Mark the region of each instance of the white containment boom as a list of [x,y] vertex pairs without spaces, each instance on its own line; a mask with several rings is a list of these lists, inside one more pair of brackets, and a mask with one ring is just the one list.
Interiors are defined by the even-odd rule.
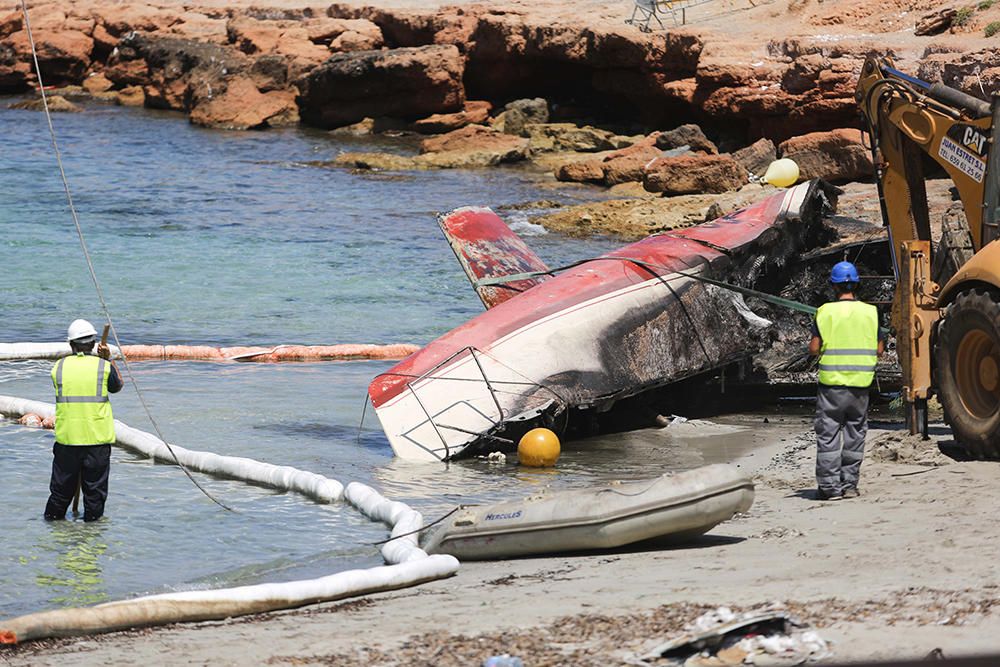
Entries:
[[[145,626],[218,619],[289,608],[411,586],[454,575],[459,569],[459,561],[451,555],[428,556],[418,545],[416,535],[423,523],[422,515],[403,503],[388,500],[371,487],[357,483],[349,484],[346,491],[340,482],[317,474],[285,466],[277,466],[240,457],[231,457],[189,450],[173,445],[177,458],[189,469],[234,479],[240,479],[282,490],[299,492],[319,502],[334,502],[343,498],[369,518],[389,525],[392,539],[383,545],[381,552],[387,566],[347,571],[312,580],[262,584],[228,589],[171,593],[113,602],[85,608],[72,608],[42,612],[0,621],[0,644],[13,644],[34,639],[92,634]],[[164,443],[154,436],[115,421],[117,444],[167,463],[175,462]],[[29,414],[51,417],[55,409],[49,404],[8,396],[0,396],[0,415],[15,418]]]
[[11,644],[34,639],[109,632],[131,628],[172,623],[212,620],[289,608],[414,585],[454,574],[460,565],[452,556],[433,556],[396,565],[342,572],[322,578],[284,583],[272,583],[228,589],[164,594],[108,603],[86,608],[71,608],[31,614],[0,622],[0,644]]
[[[280,490],[297,492],[319,502],[330,503],[340,500],[343,493],[343,485],[338,481],[313,473],[286,466],[279,466],[241,457],[224,456],[208,452],[192,451],[176,445],[171,445],[170,450],[159,438],[115,420],[116,443],[120,446],[152,458],[159,462],[169,464],[179,463],[188,469],[220,477],[242,480]],[[0,396],[0,414],[8,416],[20,416],[26,414],[36,414],[44,418],[54,416],[55,408],[51,404],[8,396]]]

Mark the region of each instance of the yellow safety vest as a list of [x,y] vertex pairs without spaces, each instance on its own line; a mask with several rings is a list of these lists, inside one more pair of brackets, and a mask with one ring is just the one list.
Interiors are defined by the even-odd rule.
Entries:
[[108,382],[111,370],[108,362],[100,357],[78,354],[58,360],[50,373],[56,390],[55,436],[58,443],[65,445],[87,445],[110,444],[115,442],[114,422],[108,393]]
[[825,304],[819,308],[816,314],[816,321],[822,342],[819,364],[819,382],[824,385],[836,386],[867,387],[873,383],[878,351],[878,312],[875,306],[852,300],[843,300]]

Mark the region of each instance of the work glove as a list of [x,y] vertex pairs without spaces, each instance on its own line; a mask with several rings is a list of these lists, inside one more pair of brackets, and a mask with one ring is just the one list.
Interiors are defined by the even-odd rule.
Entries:
[[111,353],[110,348],[108,344],[104,342],[100,342],[97,346],[97,355],[101,358],[107,360],[111,360]]

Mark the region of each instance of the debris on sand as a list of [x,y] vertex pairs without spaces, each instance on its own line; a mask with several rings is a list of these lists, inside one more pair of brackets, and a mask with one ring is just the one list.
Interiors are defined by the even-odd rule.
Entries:
[[869,443],[867,456],[870,460],[932,467],[948,465],[955,462],[942,452],[936,440],[924,440],[920,434],[912,435],[905,431],[892,431],[881,434]]
[[668,664],[701,667],[750,664],[796,665],[829,657],[830,653],[827,643],[816,632],[809,630],[786,612],[778,610],[750,611],[738,614],[727,607],[720,607],[703,614],[685,626],[683,634],[656,647],[640,658],[629,662],[636,665]]

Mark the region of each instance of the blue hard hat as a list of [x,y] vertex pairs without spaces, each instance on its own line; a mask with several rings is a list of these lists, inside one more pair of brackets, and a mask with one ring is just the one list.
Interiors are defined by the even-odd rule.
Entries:
[[842,261],[833,266],[830,276],[830,282],[834,284],[849,283],[856,283],[860,282],[859,275],[856,266],[850,262]]

